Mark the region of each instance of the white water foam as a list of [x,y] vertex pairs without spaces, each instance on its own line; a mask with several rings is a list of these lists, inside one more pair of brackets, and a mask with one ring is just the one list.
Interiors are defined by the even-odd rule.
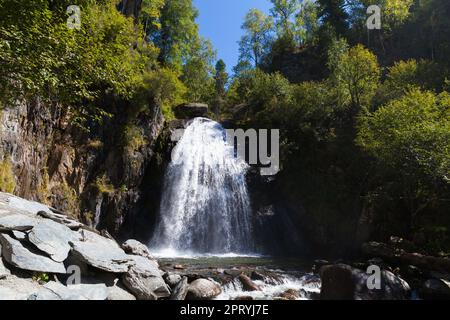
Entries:
[[298,300],[308,300],[308,298],[305,294],[313,293],[320,294],[320,281],[311,281],[311,275],[308,274],[300,278],[288,275],[284,275],[273,283],[269,283],[258,280],[252,281],[262,289],[259,291],[245,291],[239,279],[235,279],[222,287],[222,294],[215,299],[220,300],[234,300],[241,297],[250,297],[256,300],[270,300],[278,297],[288,290],[294,290],[301,293]]

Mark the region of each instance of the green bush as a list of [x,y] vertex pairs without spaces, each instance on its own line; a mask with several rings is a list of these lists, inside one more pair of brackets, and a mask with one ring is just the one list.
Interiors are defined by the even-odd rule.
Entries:
[[112,185],[108,177],[105,174],[100,177],[97,177],[96,182],[95,180],[95,185],[99,193],[106,194],[111,194],[115,192],[115,188],[114,185]]
[[15,189],[16,185],[15,178],[13,171],[13,166],[11,161],[9,157],[6,158],[0,162],[0,191],[8,193],[13,193]]

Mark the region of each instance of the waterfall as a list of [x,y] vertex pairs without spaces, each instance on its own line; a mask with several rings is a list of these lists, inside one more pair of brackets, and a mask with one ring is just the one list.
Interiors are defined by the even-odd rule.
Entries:
[[227,144],[224,128],[218,123],[205,118],[195,118],[187,127],[172,153],[172,159],[166,172],[160,209],[160,214],[155,233],[149,245],[157,252],[170,252],[180,254],[204,254],[251,253],[253,249],[253,242],[250,203],[245,178],[246,171],[248,167],[244,160],[234,156],[234,146]]

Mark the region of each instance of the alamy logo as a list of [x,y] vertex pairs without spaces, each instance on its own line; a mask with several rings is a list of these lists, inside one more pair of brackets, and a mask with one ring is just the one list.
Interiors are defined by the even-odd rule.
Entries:
[[[246,160],[251,165],[261,165],[260,172],[262,176],[272,176],[277,174],[280,169],[279,144],[279,129],[258,129],[249,129],[245,131],[242,129],[225,129],[227,143],[234,148],[234,156]],[[172,132],[171,140],[175,142],[181,139],[186,129],[177,129]]]
[[68,5],[66,12],[69,16],[67,20],[67,27],[70,29],[75,29],[79,30],[81,27],[81,10],[79,6],[75,5],[70,5],[69,7]]
[[[227,129],[226,131],[227,141],[229,145],[234,146],[237,151],[235,154],[243,159],[247,159],[250,165],[262,165],[259,172],[264,176],[269,176],[276,175],[279,171],[279,129],[274,129],[270,130],[270,145],[268,139],[268,129],[259,129],[258,132],[254,129],[249,129],[245,131],[242,129]],[[246,157],[247,149],[248,151],[248,158]],[[270,157],[269,154],[269,145],[270,147]],[[248,145],[246,142],[248,138]]]
[[371,30],[380,30],[381,28],[381,8],[377,5],[370,5],[367,9],[366,14],[370,15],[367,20],[366,23],[368,29]]
[[71,274],[70,275],[67,280],[67,285],[76,285],[81,283],[81,270],[79,266],[77,265],[71,265],[67,267],[67,274]]
[[370,290],[380,290],[381,288],[381,270],[379,266],[375,265],[370,265],[367,270],[367,274],[370,275],[367,279],[367,288]]

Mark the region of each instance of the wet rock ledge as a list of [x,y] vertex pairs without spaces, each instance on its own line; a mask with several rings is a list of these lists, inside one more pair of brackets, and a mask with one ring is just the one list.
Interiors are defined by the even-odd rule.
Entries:
[[221,293],[220,286],[214,282],[206,279],[188,284],[186,279],[169,277],[160,269],[157,261],[153,258],[145,245],[131,239],[120,245],[106,233],[102,234],[86,226],[43,204],[29,201],[4,193],[0,193],[0,300],[144,300],[197,298],[208,299],[213,298]]

